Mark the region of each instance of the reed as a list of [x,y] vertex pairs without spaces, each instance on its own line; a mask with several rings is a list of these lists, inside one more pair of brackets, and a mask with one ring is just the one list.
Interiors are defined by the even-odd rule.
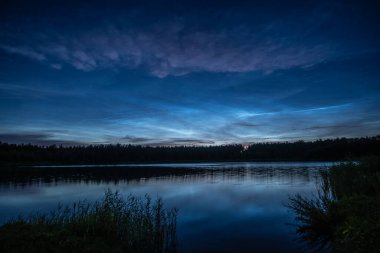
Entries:
[[176,223],[177,209],[168,210],[164,208],[162,200],[158,199],[154,201],[147,195],[143,198],[130,195],[126,199],[122,198],[118,192],[112,192],[108,190],[100,201],[91,204],[83,201],[75,203],[69,206],[60,206],[54,211],[48,214],[35,214],[13,220],[0,227],[0,252],[128,252],[150,252],[158,253],[163,252],[168,253],[177,252]]
[[325,250],[329,250],[333,252],[377,252],[380,247],[380,157],[371,157],[358,162],[349,162],[334,166],[327,171],[322,172],[322,182],[320,186],[319,193],[315,198],[308,199],[298,195],[291,197],[288,206],[295,214],[297,231],[302,241],[306,242],[318,251]]

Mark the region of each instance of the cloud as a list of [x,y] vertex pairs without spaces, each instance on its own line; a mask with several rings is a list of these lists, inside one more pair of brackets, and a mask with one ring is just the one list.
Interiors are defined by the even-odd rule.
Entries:
[[66,146],[79,145],[83,145],[85,144],[77,141],[65,140],[54,139],[54,135],[50,133],[0,133],[0,142],[16,144],[30,144],[47,146],[48,145],[61,145]]
[[152,139],[143,137],[136,137],[130,136],[126,136],[120,139],[122,140],[132,144],[139,144],[148,143],[152,141]]
[[329,129],[342,129],[355,128],[362,127],[362,125],[325,125],[321,126],[315,126],[304,128],[304,130],[312,130]]
[[4,91],[2,92],[9,98],[11,93],[13,96],[17,96],[23,98],[30,97],[43,98],[41,97],[63,96],[74,96],[79,94],[74,91],[76,90],[64,90],[47,87],[33,86],[29,85],[21,85],[17,84],[7,83],[0,82],[0,91]]
[[52,63],[54,64],[49,65],[54,69],[61,70],[63,66],[61,65],[63,64]]
[[154,138],[138,137],[130,136],[126,136],[124,137],[119,139],[121,143],[130,144],[134,144],[152,146],[172,146],[193,145],[210,145],[215,144],[215,142],[210,140],[191,139],[185,138],[164,138],[166,139]]
[[33,48],[31,48],[27,46],[19,46],[17,47],[0,44],[0,49],[11,54],[16,54],[20,55],[33,59],[33,60],[42,61],[46,60],[46,56],[42,53],[38,52]]
[[238,26],[227,29],[216,29],[209,31],[189,29],[182,23],[161,23],[149,26],[143,29],[123,28],[118,28],[114,26],[100,27],[95,30],[85,31],[69,34],[46,33],[43,40],[31,37],[27,40],[21,37],[15,46],[1,45],[0,49],[13,54],[18,54],[38,61],[45,62],[55,69],[61,69],[65,64],[83,71],[90,71],[102,69],[114,69],[127,68],[132,69],[140,67],[146,69],[151,75],[162,78],[169,75],[178,76],[194,72],[243,72],[260,71],[266,73],[270,73],[277,70],[299,67],[306,68],[324,61],[336,55],[336,49],[334,45],[326,43],[301,43],[291,36],[278,35],[275,30],[268,34],[266,26],[253,29]]
[[246,127],[255,127],[260,126],[258,124],[244,123],[236,123],[236,125]]

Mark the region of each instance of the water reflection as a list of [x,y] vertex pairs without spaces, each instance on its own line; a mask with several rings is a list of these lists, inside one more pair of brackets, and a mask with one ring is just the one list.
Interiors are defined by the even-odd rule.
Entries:
[[315,193],[320,170],[325,168],[325,164],[300,164],[292,166],[291,164],[275,166],[272,162],[271,166],[255,166],[244,164],[240,166],[226,164],[222,166],[204,167],[139,167],[55,168],[36,168],[27,176],[23,173],[18,172],[10,176],[2,176],[0,186],[0,217],[2,222],[21,213],[28,213],[32,211],[47,211],[53,209],[59,202],[63,204],[84,199],[91,201],[99,198],[107,188],[118,191],[124,195],[132,194],[141,195],[148,193],[153,197],[158,196],[162,197],[167,207],[179,207],[178,224],[178,234],[181,252],[301,252],[296,242],[297,236],[292,227],[286,224],[293,221],[293,215],[284,206],[289,196],[294,194],[309,195]]

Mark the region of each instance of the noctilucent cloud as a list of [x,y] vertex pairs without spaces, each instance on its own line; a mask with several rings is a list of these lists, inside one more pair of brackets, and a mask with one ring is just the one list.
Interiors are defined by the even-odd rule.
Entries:
[[12,143],[55,144],[69,145],[74,144],[125,143],[151,145],[203,145],[273,141],[313,140],[323,138],[372,136],[380,134],[380,8],[376,1],[271,1],[90,1],[12,1],[0,3],[0,141]]

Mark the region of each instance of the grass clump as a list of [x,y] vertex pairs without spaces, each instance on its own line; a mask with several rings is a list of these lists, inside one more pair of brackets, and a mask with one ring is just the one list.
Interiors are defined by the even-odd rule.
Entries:
[[297,224],[297,230],[302,240],[308,242],[315,250],[328,250],[334,252],[353,252],[357,253],[366,252],[377,252],[380,248],[380,157],[371,157],[357,163],[351,162],[337,165],[322,173],[322,183],[318,196],[313,199],[304,198],[298,195],[290,198],[289,208],[295,212]]
[[177,252],[176,231],[176,217],[177,213],[176,209],[168,210],[164,209],[162,200],[158,199],[153,202],[150,197],[141,198],[130,195],[124,200],[118,192],[112,192],[107,190],[103,199],[92,204],[80,202],[64,207],[60,206],[54,211],[49,214],[37,214],[11,221],[0,227],[0,252],[96,252],[133,252],[166,253]]

